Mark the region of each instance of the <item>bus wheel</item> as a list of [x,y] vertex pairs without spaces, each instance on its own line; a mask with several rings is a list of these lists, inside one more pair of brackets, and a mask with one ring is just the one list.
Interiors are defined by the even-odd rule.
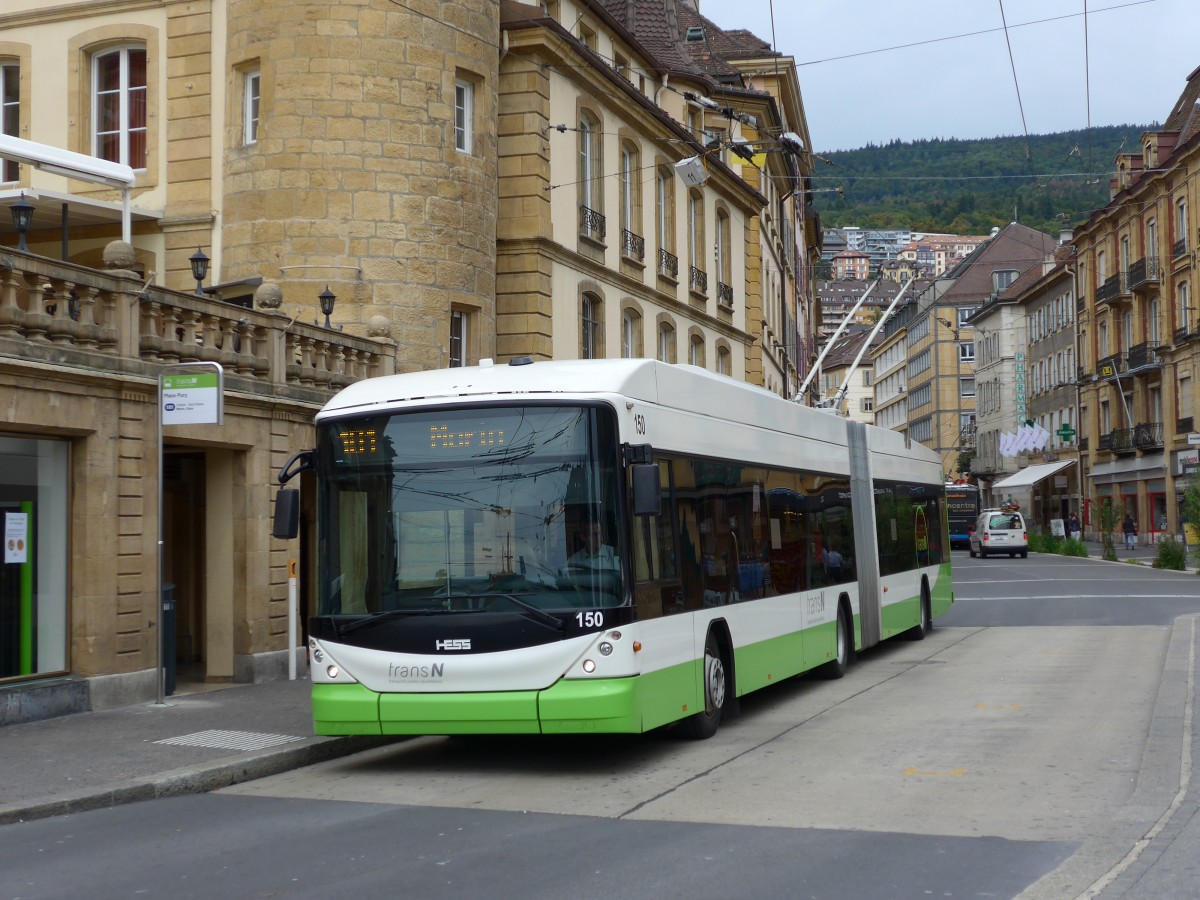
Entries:
[[907,631],[905,635],[908,639],[916,641],[923,640],[932,629],[931,602],[927,586],[923,582],[921,590],[919,617],[919,621],[917,625]]
[[703,684],[705,709],[683,720],[682,724],[685,736],[698,740],[710,738],[717,732],[725,705],[727,686],[727,676],[726,667],[716,638],[710,629],[706,640],[703,663]]
[[850,657],[850,647],[853,639],[851,630],[848,623],[845,607],[839,604],[836,626],[836,654],[834,659],[824,664],[818,671],[822,677],[833,680],[842,678],[848,669]]

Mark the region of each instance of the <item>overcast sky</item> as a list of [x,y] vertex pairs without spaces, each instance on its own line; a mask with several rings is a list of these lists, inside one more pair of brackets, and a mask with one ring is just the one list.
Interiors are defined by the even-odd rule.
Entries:
[[[920,138],[975,138],[1083,129],[1088,123],[1088,82],[1084,71],[1090,71],[1090,120],[1092,125],[1148,124],[1165,119],[1185,85],[1187,75],[1200,66],[1200,0],[846,0],[774,0],[774,41],[769,0],[698,0],[701,13],[724,29],[746,28],[795,59],[813,145],[818,152]],[[1089,65],[1085,67],[1084,6],[1088,9],[1086,43]],[[1001,13],[1002,8],[1012,52],[1011,63]],[[1056,21],[1021,25],[1066,16]]]

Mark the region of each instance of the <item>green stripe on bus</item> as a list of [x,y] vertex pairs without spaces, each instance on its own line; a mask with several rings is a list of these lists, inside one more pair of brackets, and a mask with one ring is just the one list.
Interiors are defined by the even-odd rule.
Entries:
[[948,611],[953,601],[953,588],[950,562],[945,562],[940,565],[938,578],[936,584],[931,587],[931,613],[934,618]]
[[359,684],[350,684],[313,684],[312,689],[312,704],[315,735],[381,735],[379,716],[379,695]]

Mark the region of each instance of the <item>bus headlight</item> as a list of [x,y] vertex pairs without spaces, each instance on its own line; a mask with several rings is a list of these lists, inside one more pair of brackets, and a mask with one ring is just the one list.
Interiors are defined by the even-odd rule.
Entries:
[[590,659],[583,660],[582,667],[584,672],[590,674],[594,672],[596,668],[596,665],[594,661]]
[[336,679],[340,673],[339,667],[335,664],[331,664],[326,671],[327,676],[331,679]]
[[608,656],[612,654],[613,650],[613,644],[606,642],[601,642],[598,647],[599,652],[604,656]]

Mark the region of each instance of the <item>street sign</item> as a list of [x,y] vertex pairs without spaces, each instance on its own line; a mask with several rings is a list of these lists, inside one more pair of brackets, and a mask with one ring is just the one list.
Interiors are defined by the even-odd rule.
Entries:
[[1063,423],[1059,429],[1055,433],[1063,443],[1070,443],[1076,434],[1076,431],[1067,423]]
[[1187,443],[1191,446],[1200,445],[1200,433],[1193,432],[1188,434],[1187,439]]
[[181,374],[162,374],[162,425],[201,424],[221,424],[221,403],[220,378],[217,372]]

